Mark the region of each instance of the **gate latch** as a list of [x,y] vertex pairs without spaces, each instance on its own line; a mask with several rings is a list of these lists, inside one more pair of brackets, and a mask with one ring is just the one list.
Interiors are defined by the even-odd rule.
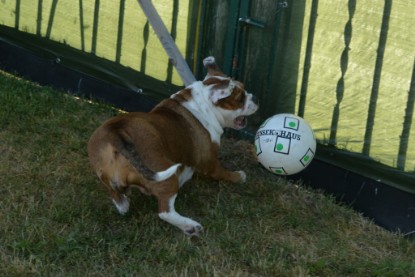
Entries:
[[245,18],[239,18],[239,22],[241,25],[257,27],[258,28],[264,28],[265,26],[265,24],[256,20],[247,17]]

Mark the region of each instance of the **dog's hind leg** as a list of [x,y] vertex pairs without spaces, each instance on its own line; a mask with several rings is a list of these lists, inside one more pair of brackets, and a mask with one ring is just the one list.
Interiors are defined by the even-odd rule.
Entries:
[[112,199],[114,204],[116,207],[119,213],[123,215],[127,213],[129,209],[129,201],[126,195],[124,194],[119,194],[119,197],[117,201],[115,198]]
[[[174,177],[166,182],[170,182],[170,184],[166,184],[158,183],[163,188],[159,190],[160,193],[155,192],[154,195],[158,198],[159,212],[159,217],[163,220],[177,227],[183,231],[186,235],[193,236],[197,236],[201,233],[203,229],[200,223],[197,222],[190,218],[185,217],[176,212],[174,206],[177,195],[178,187],[178,182],[177,177]],[[168,189],[173,187],[171,183],[173,178],[174,180],[177,189],[174,190]]]
[[101,176],[101,180],[102,182],[105,186],[106,187],[109,194],[112,199],[112,201],[117,209],[119,213],[123,215],[127,213],[129,209],[129,201],[126,195],[125,194],[126,189],[127,191],[127,186],[122,186],[119,182],[108,178],[105,177],[107,176]]

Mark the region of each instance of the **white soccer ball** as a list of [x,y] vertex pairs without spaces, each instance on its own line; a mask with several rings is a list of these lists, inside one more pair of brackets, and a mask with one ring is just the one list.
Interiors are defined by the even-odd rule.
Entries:
[[312,129],[308,123],[302,118],[292,114],[278,114],[266,119],[256,132],[255,141],[255,145],[258,161],[267,169],[274,174],[283,175],[290,175],[298,173],[307,167],[314,158],[316,150],[316,140]]

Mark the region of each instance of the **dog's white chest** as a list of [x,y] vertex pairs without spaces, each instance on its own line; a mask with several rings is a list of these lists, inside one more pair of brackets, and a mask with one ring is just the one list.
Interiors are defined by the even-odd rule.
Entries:
[[189,86],[192,90],[192,99],[182,104],[185,108],[191,112],[198,120],[208,131],[211,137],[211,140],[219,145],[221,136],[223,132],[223,129],[216,115],[213,104],[209,101],[209,92],[206,92],[204,86],[202,82],[196,82]]

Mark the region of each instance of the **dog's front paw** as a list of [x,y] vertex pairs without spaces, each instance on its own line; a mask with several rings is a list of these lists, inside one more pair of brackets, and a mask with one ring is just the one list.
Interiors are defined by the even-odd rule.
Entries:
[[245,172],[243,171],[237,171],[238,174],[239,172],[240,178],[239,182],[241,183],[245,183],[247,179],[247,176]]
[[203,229],[204,228],[200,225],[193,225],[195,226],[190,226],[184,230],[184,233],[189,236],[198,236],[202,233]]

